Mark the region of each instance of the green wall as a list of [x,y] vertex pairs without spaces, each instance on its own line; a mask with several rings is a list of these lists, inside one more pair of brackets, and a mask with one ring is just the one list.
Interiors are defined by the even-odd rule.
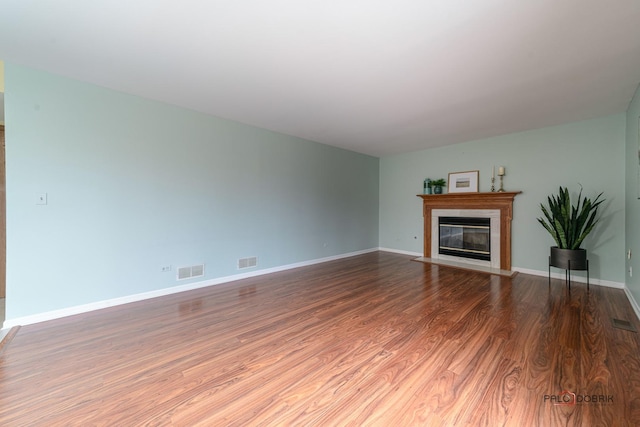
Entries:
[[[524,271],[546,272],[548,249],[554,242],[534,220],[540,215],[539,204],[560,185],[568,186],[575,195],[581,183],[590,197],[603,190],[607,199],[600,228],[586,240],[594,278],[625,284],[624,252],[630,247],[636,255],[629,263],[638,272],[625,281],[635,299],[640,301],[640,229],[635,220],[640,212],[637,182],[638,117],[640,113],[640,94],[636,94],[628,113],[378,159],[225,120],[6,63],[7,170],[7,320],[193,283],[175,280],[175,267],[200,263],[206,264],[205,281],[234,276],[238,257],[258,256],[259,264],[252,272],[379,247],[415,253],[422,252],[421,190],[424,177],[446,178],[449,172],[480,169],[480,191],[489,191],[491,166],[506,166],[505,189],[524,191],[515,200],[513,230],[513,267]],[[48,193],[48,205],[35,204],[40,193]],[[159,271],[165,264],[174,268],[169,274]]]
[[447,179],[449,172],[480,170],[480,191],[490,191],[491,166],[506,166],[505,189],[509,191],[523,191],[515,198],[512,228],[512,264],[514,268],[539,272],[547,272],[549,248],[555,242],[535,220],[540,214],[539,204],[550,194],[557,191],[558,185],[567,186],[575,195],[583,185],[585,194],[592,197],[603,190],[607,201],[602,212],[602,222],[598,229],[587,238],[584,246],[589,250],[591,277],[623,284],[624,278],[625,164],[625,116],[621,114],[597,119],[502,136],[416,152],[383,157],[380,162],[380,247],[422,254],[423,232],[421,199],[415,196],[422,192],[422,182],[426,177]]
[[[639,139],[640,127],[640,87],[634,97],[627,112],[626,129],[626,213],[625,229],[626,233],[626,248],[632,250],[632,259],[627,261],[626,278],[627,288],[631,293],[637,305],[640,301],[640,202],[640,190],[638,186],[640,179],[639,151],[640,147]],[[631,266],[633,270],[633,276],[629,275],[628,270]]]
[[[379,159],[252,127],[11,64],[5,63],[7,190],[7,320],[182,285],[190,282],[176,281],[175,267],[204,263],[207,275],[199,281],[246,273],[236,269],[238,258],[258,256],[257,271],[378,247]],[[48,193],[48,205],[35,204],[40,193]],[[174,268],[169,274],[160,271],[165,264]]]

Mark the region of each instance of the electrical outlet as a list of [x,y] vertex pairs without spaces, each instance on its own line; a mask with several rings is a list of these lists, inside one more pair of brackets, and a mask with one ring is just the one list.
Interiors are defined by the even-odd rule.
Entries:
[[36,197],[36,204],[39,205],[47,205],[47,193],[39,193]]
[[161,267],[161,272],[170,272],[172,269],[171,265],[168,265]]
[[632,271],[632,267],[629,267],[629,277],[632,277],[633,272]]

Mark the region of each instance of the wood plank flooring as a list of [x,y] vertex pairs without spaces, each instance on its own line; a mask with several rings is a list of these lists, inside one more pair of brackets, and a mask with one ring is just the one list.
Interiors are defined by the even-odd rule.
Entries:
[[588,294],[585,285],[573,284],[570,293],[559,279],[548,286],[547,279],[523,274],[508,278],[410,261],[408,256],[378,252],[22,327],[0,354],[0,426],[412,426],[640,426],[640,345],[638,334],[612,327],[613,316],[640,326],[622,290],[593,286]]

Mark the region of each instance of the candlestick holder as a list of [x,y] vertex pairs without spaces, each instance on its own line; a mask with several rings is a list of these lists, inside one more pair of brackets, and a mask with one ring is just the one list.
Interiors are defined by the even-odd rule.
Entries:
[[492,176],[491,181],[491,192],[495,192],[496,191],[495,188],[495,178],[496,177]]
[[498,192],[505,192],[504,188],[503,187],[503,175],[499,175],[500,181],[500,186],[498,190]]

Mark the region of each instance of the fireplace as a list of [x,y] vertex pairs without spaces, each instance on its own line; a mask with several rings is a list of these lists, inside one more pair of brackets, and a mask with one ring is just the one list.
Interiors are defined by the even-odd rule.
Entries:
[[462,217],[454,217],[442,216],[438,218],[439,226],[439,244],[438,248],[439,254],[486,261],[491,261],[491,238],[490,218]]
[[[486,269],[497,274],[511,271],[511,228],[513,201],[518,192],[493,192],[491,193],[460,193],[436,195],[418,195],[423,201],[424,233],[424,260],[439,262],[453,262],[475,265],[482,269]],[[483,255],[482,259],[461,256],[455,244],[447,243],[443,245],[456,251],[453,255],[440,252],[440,217],[452,218],[483,218],[485,223],[489,220],[489,232],[487,237],[486,230],[481,233],[467,232],[467,243],[474,242],[467,254],[478,249],[473,246],[482,240],[485,244],[488,236],[488,247],[490,254],[490,261]],[[465,240],[465,231],[459,232],[449,231],[453,236],[453,243]],[[480,252],[486,252],[483,248]]]
[[500,257],[501,240],[500,211],[495,209],[432,209],[431,214],[431,230],[430,235],[432,251],[430,259],[452,261],[492,268],[501,268]]

